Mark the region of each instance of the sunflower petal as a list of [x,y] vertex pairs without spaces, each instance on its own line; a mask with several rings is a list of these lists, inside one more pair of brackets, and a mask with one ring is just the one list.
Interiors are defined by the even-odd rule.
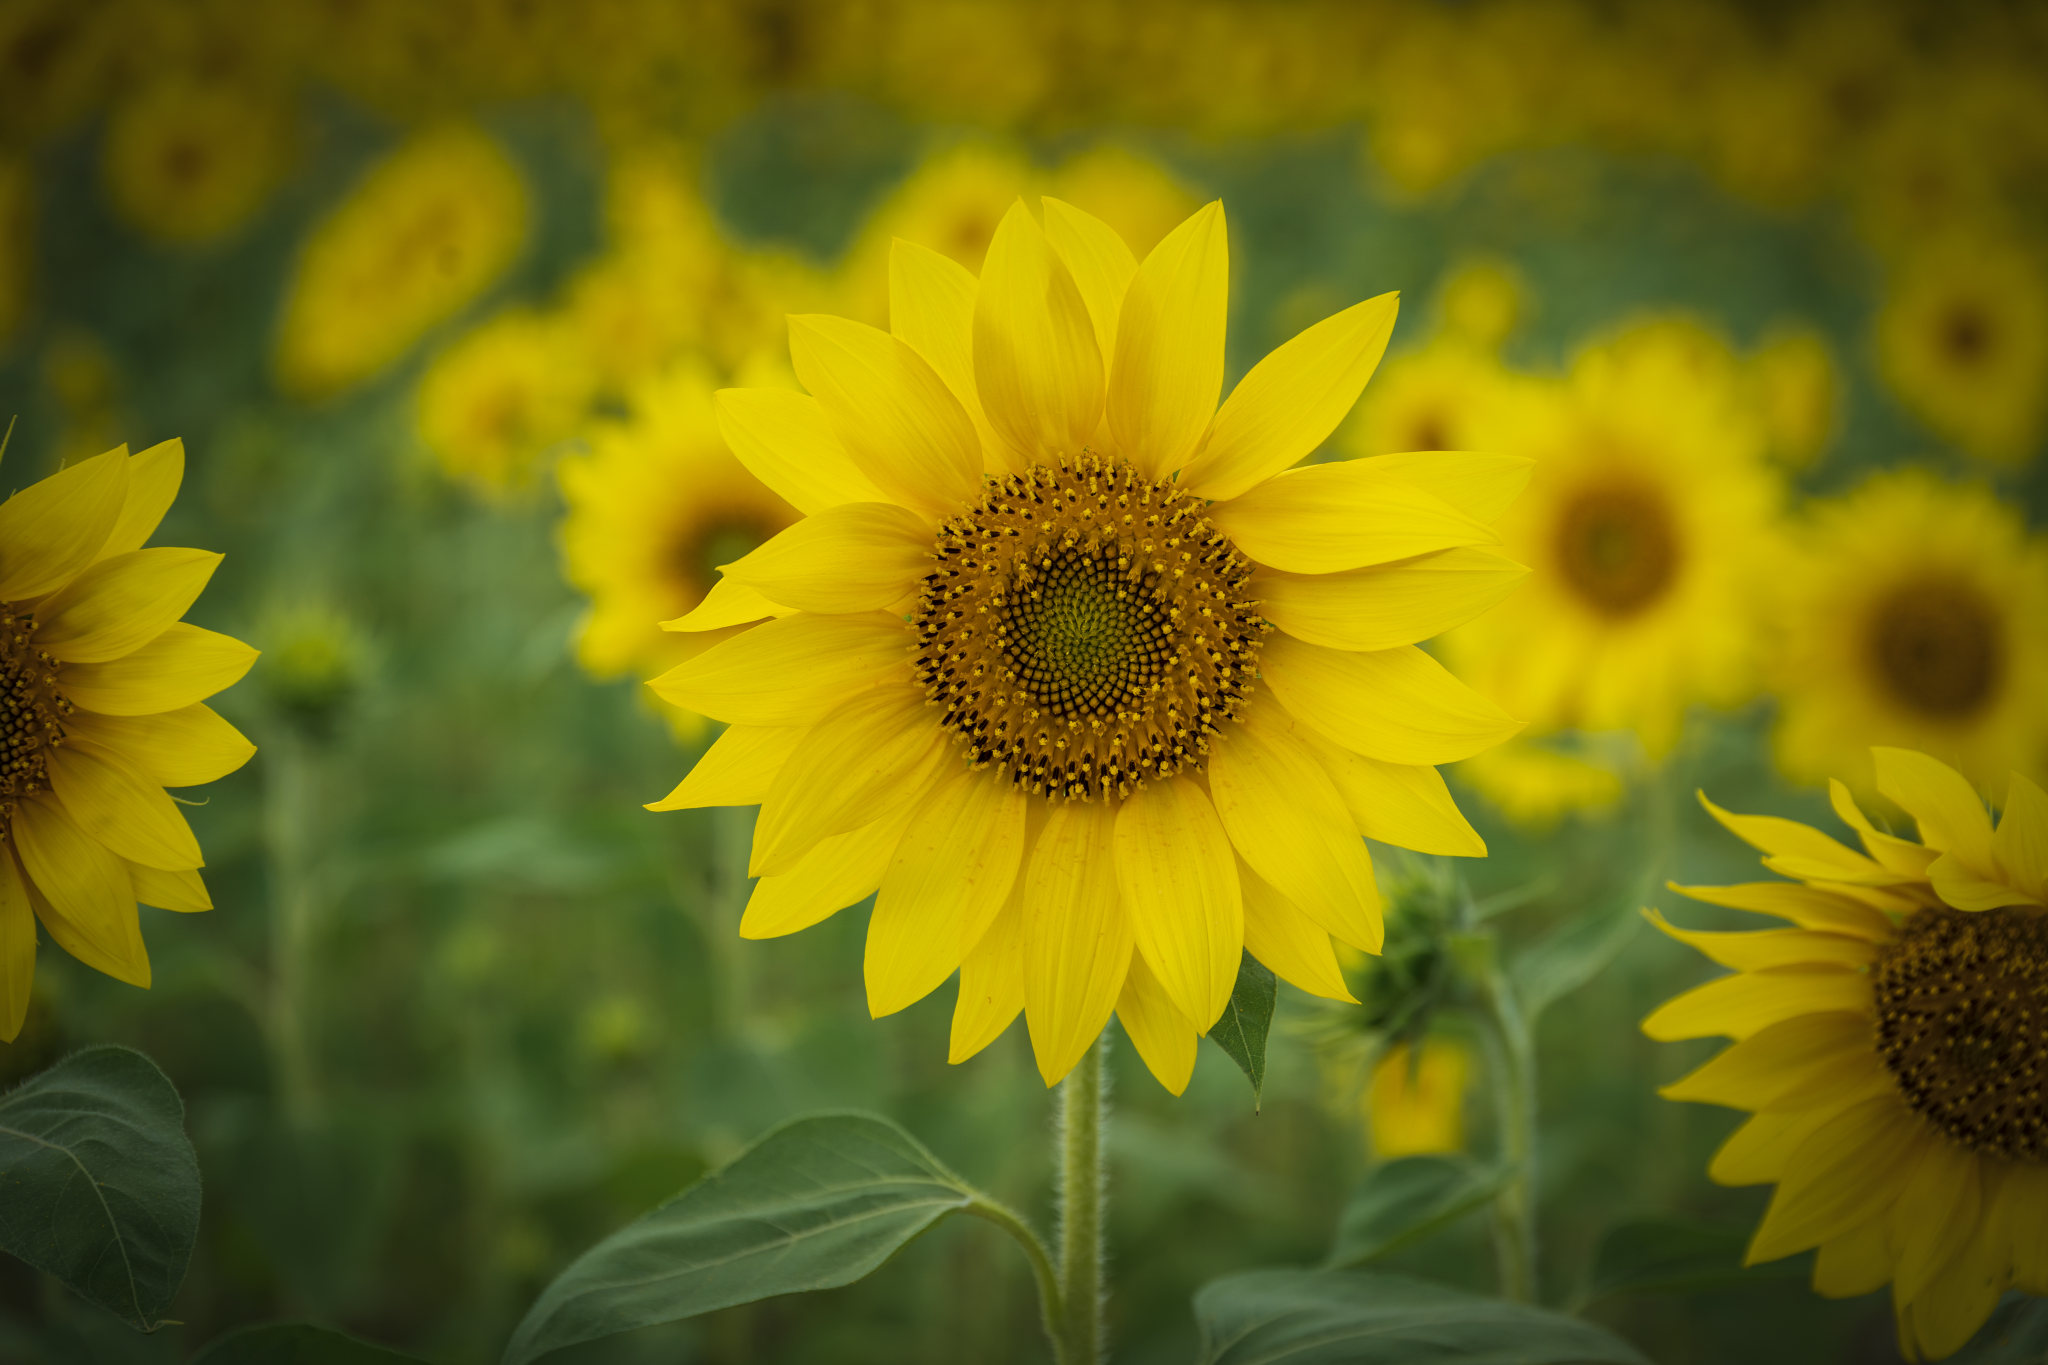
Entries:
[[2048,898],[2048,793],[2026,777],[2014,772],[2009,779],[2008,797],[1993,838],[1993,859],[2009,884],[2038,898]]
[[1262,568],[1254,574],[1251,590],[1260,600],[1260,613],[1283,631],[1307,643],[1344,650],[1377,651],[1418,643],[1472,619],[1501,601],[1528,572],[1525,567],[1489,550],[1465,546],[1390,564],[1334,573],[1303,575]]
[[1896,925],[1886,915],[1846,895],[1798,883],[1766,882],[1721,886],[1689,886],[1668,882],[1669,889],[1705,903],[1776,916],[1808,929],[1860,937],[1875,943],[1886,942],[1897,934]]
[[1923,1125],[1894,1095],[1885,1095],[1842,1110],[1821,1121],[1785,1160],[1784,1174],[1746,1254],[1745,1265],[1769,1261],[1819,1245],[1863,1221],[1869,1214],[1872,1191],[1894,1187],[1921,1145]]
[[1962,1255],[1979,1231],[1983,1194],[1979,1172],[1980,1158],[1973,1152],[1939,1140],[1925,1143],[1911,1175],[1904,1181],[1891,1214],[1899,1252],[1894,1278],[1894,1292],[1901,1302],[1918,1298],[1937,1274]]
[[782,530],[736,562],[721,567],[729,578],[752,587],[777,604],[807,612],[841,614],[896,608],[914,593],[933,562],[933,528],[915,513],[890,503],[844,504],[810,516]]
[[1248,556],[1264,567],[1295,573],[1324,574],[1389,563],[1451,548],[1498,543],[1493,529],[1427,491],[1394,478],[1362,459],[1303,467],[1269,479],[1239,497],[1210,507],[1209,518]]
[[973,356],[976,384],[990,427],[1010,449],[1017,467],[1026,467],[1053,455],[1075,453],[1088,441],[1100,421],[1104,402],[1103,362],[1091,320],[1074,279],[1020,199],[1005,215],[991,241],[979,284],[973,323]]
[[137,650],[104,663],[67,665],[63,679],[63,692],[76,706],[105,715],[134,716],[162,714],[192,705],[238,682],[253,664],[259,652],[237,639],[179,621]]
[[1329,934],[1240,860],[1238,868],[1243,897],[1246,949],[1263,965],[1297,988],[1324,998],[1357,1003],[1344,978]]
[[719,428],[732,452],[749,472],[798,511],[810,515],[841,504],[887,501],[889,496],[864,472],[840,442],[816,397],[780,389],[726,389],[715,393],[714,405]]
[[1642,913],[1651,924],[1670,937],[1691,946],[1717,964],[1741,971],[1801,965],[1863,967],[1876,959],[1877,946],[1866,939],[1794,928],[1731,932],[1686,931],[1673,926],[1656,909],[1645,909]]
[[756,589],[722,574],[698,604],[683,616],[660,622],[662,630],[683,633],[701,633],[728,629],[790,614],[790,609],[772,601]]
[[1808,825],[1780,817],[1733,814],[1717,806],[1701,792],[1696,795],[1704,808],[1720,823],[1745,842],[1769,855],[1766,864],[1793,876],[1880,885],[1896,884],[1906,879],[1883,868],[1880,864]]
[[198,870],[166,871],[131,862],[127,866],[136,899],[142,904],[178,913],[199,913],[212,910],[213,904]]
[[1856,1055],[1874,1059],[1869,1015],[1837,1011],[1801,1015],[1775,1023],[1732,1045],[1689,1074],[1660,1088],[1658,1094],[1671,1100],[1714,1104],[1753,1111],[1766,1109],[1785,1094],[1798,1091],[1840,1067],[1846,1058]]
[[1006,453],[988,425],[976,387],[973,357],[973,322],[977,285],[975,276],[953,259],[921,245],[898,238],[892,241],[889,265],[890,329],[930,364],[967,412],[981,440],[985,469],[992,453],[1002,456]]
[[1367,838],[1429,854],[1469,857],[1486,857],[1485,843],[1458,809],[1440,774],[1431,766],[1386,763],[1351,752],[1336,745],[1323,743],[1310,746],[1347,806],[1359,833]]
[[1744,972],[1715,979],[1669,1000],[1642,1021],[1644,1034],[1661,1042],[1716,1035],[1741,1040],[1777,1022],[1803,1014],[1828,1011],[1854,1011],[1868,1015],[1873,1007],[1871,980],[1864,974],[1848,970],[1787,968]]
[[1433,451],[1386,454],[1363,458],[1352,462],[1426,491],[1466,515],[1487,523],[1497,520],[1525,489],[1535,465],[1528,457],[1469,451]]
[[164,713],[135,717],[103,715],[77,709],[64,723],[69,734],[107,750],[159,787],[186,787],[212,782],[240,769],[255,754],[255,746],[234,727],[206,705],[196,704]]
[[876,892],[904,823],[900,815],[821,840],[784,872],[758,879],[742,916],[739,933],[743,939],[765,939],[784,936],[809,928]]
[[1215,417],[1223,375],[1229,275],[1227,229],[1221,201],[1210,202],[1167,235],[1139,265],[1127,289],[1118,323],[1106,403],[1107,421],[1119,453],[1149,478],[1160,478],[1188,463]]
[[1047,237],[1073,277],[1094,326],[1100,356],[1114,358],[1117,323],[1128,287],[1138,265],[1126,242],[1104,222],[1066,202],[1049,196],[1042,198]]
[[1806,1136],[1836,1111],[1828,1110],[1804,1110],[1792,1112],[1767,1111],[1755,1114],[1731,1134],[1713,1156],[1708,1169],[1709,1178],[1725,1186],[1740,1186],[1774,1182],[1781,1178],[1787,1160]]
[[1142,954],[1134,954],[1116,1009],[1119,1020],[1151,1073],[1166,1090],[1177,1096],[1183,1094],[1192,1075],[1200,1035],[1195,1025],[1180,1012],[1171,996],[1152,973]]
[[1097,1040],[1122,992],[1133,950],[1133,926],[1118,899],[1114,844],[1115,812],[1104,803],[1069,802],[1051,810],[1029,856],[1021,892],[1023,960],[1027,1024],[1040,1073],[1049,1087],[1062,1079]]
[[33,900],[41,897],[38,914],[60,946],[88,965],[129,984],[148,987],[151,970],[142,943],[132,886],[121,859],[82,831],[54,801],[38,796],[18,802],[11,830]]
[[938,775],[941,760],[955,761],[950,741],[926,710],[924,697],[912,688],[873,688],[848,700],[820,720],[798,743],[765,795],[757,821],[750,875],[785,873],[820,840],[896,814],[920,801]]
[[1971,1242],[1932,1278],[1923,1292],[1907,1303],[1894,1291],[1902,1349],[1921,1359],[1941,1359],[1961,1350],[1981,1328],[1999,1302],[2008,1284],[2004,1271],[1997,1261],[1995,1251],[1981,1236]]
[[0,846],[0,1041],[13,1042],[21,1031],[32,995],[37,939],[35,919],[26,888],[10,851]]
[[141,548],[154,533],[175,500],[184,473],[184,452],[181,439],[168,439],[129,457],[129,483],[122,509],[107,540],[98,551],[97,558],[104,559]]
[[166,547],[140,550],[94,563],[39,606],[36,645],[56,658],[70,663],[100,663],[129,654],[163,633],[194,603],[224,556],[200,550]]
[[1914,751],[1880,746],[1872,749],[1879,791],[1915,818],[1923,844],[1954,856],[1958,862],[1983,877],[1994,873],[1992,824],[1984,802],[1960,773],[1928,755]]
[[1830,779],[1830,803],[1838,817],[1856,831],[1868,854],[1889,871],[1911,878],[1923,877],[1937,855],[1936,851],[1918,843],[1889,834],[1878,829],[1860,809],[1846,785],[1838,779]]
[[671,704],[735,724],[754,726],[812,726],[849,695],[894,683],[909,687],[913,680],[906,660],[911,638],[902,619],[875,612],[832,615],[799,615],[770,621],[702,652],[647,684]]
[[666,797],[643,808],[658,811],[708,807],[757,805],[764,799],[777,774],[806,732],[805,727],[732,725],[715,739],[681,782]]
[[176,803],[159,787],[104,752],[96,752],[82,744],[68,744],[49,751],[48,772],[52,792],[79,828],[122,858],[166,871],[190,870],[204,865],[200,847]]
[[1338,746],[1389,764],[1431,765],[1465,759],[1512,736],[1523,726],[1445,670],[1434,658],[1414,647],[1364,653],[1332,650],[1281,635],[1269,637],[1260,654],[1259,671],[1278,703],[1307,728]]
[[1020,878],[1003,910],[961,966],[949,1042],[949,1064],[962,1063],[982,1051],[1009,1027],[1025,1007]]
[[1859,1297],[1883,1287],[1892,1277],[1893,1263],[1883,1216],[1866,1219],[1849,1230],[1820,1244],[1811,1281],[1816,1292],[1830,1298]]
[[92,563],[114,530],[126,499],[131,475],[126,447],[120,447],[61,470],[0,502],[0,601],[21,601],[56,591]]
[[1119,893],[1134,930],[1136,944],[1158,986],[1197,1030],[1206,1030],[1221,1014],[1236,981],[1244,942],[1242,901],[1230,839],[1209,799],[1193,781],[1171,779],[1148,784],[1124,800],[1116,813],[1115,852]]

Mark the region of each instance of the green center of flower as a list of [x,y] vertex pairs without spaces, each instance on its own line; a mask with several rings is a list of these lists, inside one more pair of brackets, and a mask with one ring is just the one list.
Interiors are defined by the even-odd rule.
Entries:
[[1649,489],[1617,485],[1582,489],[1566,503],[1557,527],[1557,557],[1564,582],[1585,602],[1602,615],[1621,619],[1647,608],[1667,591],[1678,573],[1678,548],[1673,520],[1663,499]]
[[1867,641],[1878,678],[1897,702],[1912,710],[1940,719],[1959,719],[1973,714],[1995,695],[2002,677],[2004,661],[1999,617],[1995,605],[1975,586],[1961,581],[1924,580],[1900,585],[1879,600],[1870,616]]
[[55,689],[58,662],[33,647],[34,618],[0,611],[0,838],[5,838],[17,800],[46,788],[47,750],[64,740],[62,718],[70,714],[73,706]]
[[1126,796],[1140,783],[1202,765],[1210,737],[1242,711],[1266,625],[1248,592],[1252,565],[1203,515],[1203,502],[1168,484],[1145,479],[1127,465],[1085,454],[987,483],[983,497],[941,528],[917,613],[919,678],[976,768],[992,764],[1029,792],[1077,799]]
[[2024,907],[1967,912],[1941,907],[1916,911],[1895,940],[1882,949],[1874,972],[1878,1049],[1906,1103],[1955,1141],[1979,1153],[2015,1161],[2048,1162],[2048,931],[2048,915]]

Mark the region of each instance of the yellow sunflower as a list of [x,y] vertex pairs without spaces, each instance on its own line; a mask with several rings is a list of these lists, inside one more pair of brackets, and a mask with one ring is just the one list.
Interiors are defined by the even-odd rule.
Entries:
[[892,333],[823,315],[790,319],[794,369],[809,392],[726,390],[719,420],[739,459],[806,516],[732,564],[684,629],[750,627],[654,681],[661,696],[731,725],[661,808],[760,803],[743,935],[789,934],[879,890],[866,941],[869,1007],[879,1017],[918,1001],[959,970],[952,1058],[974,1055],[1023,1011],[1046,1082],[1065,1076],[1115,1011],[1163,1084],[1185,1087],[1199,1034],[1219,1016],[1247,950],[1305,990],[1345,997],[1330,939],[1377,952],[1382,914],[1362,834],[1435,853],[1483,853],[1431,765],[1468,756],[1518,727],[1413,644],[1498,599],[1521,571],[1493,551],[1487,523],[1521,486],[1527,462],[1508,457],[1438,454],[1291,467],[1321,444],[1353,403],[1387,343],[1397,300],[1381,295],[1314,326],[1253,368],[1219,409],[1228,282],[1222,206],[1202,208],[1139,262],[1111,228],[1057,199],[1044,200],[1044,225],[1019,201],[998,226],[979,279],[939,252],[899,242],[892,272]]
[[1405,1043],[1395,1044],[1375,1063],[1362,1105],[1373,1155],[1383,1161],[1406,1156],[1459,1152],[1465,1145],[1464,1105],[1471,1072],[1470,1052],[1462,1043],[1447,1037],[1430,1037],[1417,1049]]
[[1778,765],[1796,780],[1816,782],[1849,769],[1872,739],[1940,754],[1976,783],[1989,785],[2013,767],[2039,778],[2048,762],[2048,653],[2048,541],[2028,534],[2020,513],[1980,486],[1946,484],[1924,470],[1906,469],[1876,474],[1845,498],[1817,504],[1797,530],[1791,570],[1780,579],[1774,682],[1782,700],[1775,742]]
[[1902,1346],[1909,1358],[1941,1358],[1964,1345],[2009,1286],[2048,1294],[2048,1114],[2041,1087],[2048,1047],[2040,1022],[2048,975],[2048,794],[2014,774],[1996,830],[1978,793],[1954,770],[1914,750],[1874,749],[1879,790],[1918,821],[1919,842],[1878,831],[1839,781],[1832,784],[1834,810],[1861,838],[1861,852],[1793,820],[1709,810],[1736,835],[1766,853],[1764,865],[1792,880],[1676,889],[1709,903],[1778,917],[1793,926],[1750,932],[1689,932],[1651,921],[1736,972],[1669,1000],[1642,1024],[1655,1040],[1728,1037],[1734,1045],[1660,1093],[1670,1098],[1726,1105],[1752,1114],[1716,1154],[1708,1173],[1723,1185],[1777,1184],[1746,1258],[1754,1264],[1818,1247],[1813,1286],[1828,1297],[1862,1295],[1890,1283]]
[[[698,605],[716,582],[718,566],[740,558],[798,519],[798,512],[733,458],[720,434],[710,374],[699,365],[685,364],[636,393],[629,418],[600,424],[590,433],[588,453],[565,456],[556,469],[566,508],[558,533],[564,576],[591,600],[576,637],[577,661],[601,680],[672,666],[703,651],[722,634],[664,632],[657,623],[682,616]],[[678,727],[693,736],[703,725],[694,711]]]
[[200,849],[177,804],[162,789],[211,782],[246,763],[254,748],[202,701],[241,678],[257,655],[240,641],[180,622],[222,557],[190,548],[142,548],[175,498],[183,473],[183,446],[173,439],[132,456],[124,446],[62,470],[0,503],[0,1036],[11,1041],[21,1028],[32,988],[38,919],[53,941],[87,965],[136,986],[151,982],[136,902],[176,911],[208,910]]
[[445,473],[491,496],[517,495],[532,488],[546,454],[574,433],[596,383],[580,347],[562,321],[524,309],[510,309],[484,322],[439,352],[421,378],[416,401],[419,436]]
[[1445,638],[1446,657],[1538,732],[1557,729],[1634,730],[1653,757],[1669,751],[1690,703],[1734,704],[1755,686],[1751,586],[1766,550],[1780,493],[1777,478],[1763,462],[1759,425],[1739,400],[1733,357],[1704,342],[1698,329],[1655,321],[1581,355],[1564,382],[1522,385],[1490,409],[1477,445],[1536,459],[1529,495],[1501,523],[1506,551],[1532,566],[1530,582],[1510,608],[1498,609]]
[[203,80],[193,76],[168,76],[137,89],[111,110],[102,146],[102,175],[114,206],[135,228],[173,242],[199,242],[221,237],[241,226],[257,209],[284,167],[289,107],[278,95],[246,81]]
[[1342,439],[1345,448],[1361,454],[1476,449],[1489,425],[1489,414],[1512,394],[1518,382],[1490,351],[1449,334],[1388,362],[1382,375],[1346,423]]

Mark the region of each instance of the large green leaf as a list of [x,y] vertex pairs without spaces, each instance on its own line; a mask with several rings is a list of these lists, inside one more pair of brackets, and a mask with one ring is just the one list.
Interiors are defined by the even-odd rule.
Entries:
[[1241,958],[1240,968],[1228,1005],[1207,1034],[1234,1060],[1251,1082],[1256,1107],[1261,1094],[1266,1063],[1266,1046],[1277,995],[1277,984],[1273,973],[1246,951]]
[[1206,1285],[1195,1297],[1195,1311],[1202,1334],[1200,1365],[1513,1365],[1648,1365],[1631,1345],[1601,1328],[1555,1312],[1470,1294],[1411,1278],[1340,1271],[1260,1270],[1229,1276]]
[[127,1048],[104,1046],[84,1050],[33,1077],[0,1099],[0,1246],[141,1330],[155,1330],[182,1281],[197,1233],[201,1197],[199,1168],[183,1126],[183,1105],[172,1083],[146,1056]]
[[236,1330],[213,1341],[192,1360],[192,1365],[423,1365],[419,1358],[380,1347],[326,1328],[300,1322],[254,1326]]
[[778,1295],[842,1286],[867,1275],[936,1221],[973,1203],[979,1195],[902,1129],[876,1116],[844,1113],[801,1119],[771,1133],[728,1166],[589,1250],[547,1288],[519,1326],[505,1352],[505,1365],[522,1365],[567,1346]]
[[1498,1168],[1454,1155],[1417,1155],[1386,1162],[1369,1173],[1355,1191],[1343,1212],[1328,1263],[1332,1268],[1356,1266],[1415,1241],[1490,1200],[1503,1180]]
[[1768,1280],[1805,1278],[1810,1272],[1810,1257],[1788,1258],[1745,1269],[1743,1261],[1750,1234],[1747,1229],[1683,1219],[1656,1217],[1621,1223],[1605,1233],[1595,1253],[1586,1302],[1616,1295],[1707,1290]]

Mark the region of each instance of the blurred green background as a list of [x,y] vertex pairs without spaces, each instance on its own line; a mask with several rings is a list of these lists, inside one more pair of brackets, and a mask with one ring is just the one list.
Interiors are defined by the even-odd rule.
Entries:
[[[1217,196],[1231,221],[1231,376],[1313,319],[1389,288],[1405,296],[1390,358],[1332,455],[1384,448],[1409,396],[1443,388],[1450,420],[1562,391],[1584,346],[1674,327],[1781,494],[1754,568],[1874,472],[1911,466],[1996,503],[2014,548],[1991,566],[2002,701],[1953,746],[2038,775],[2048,759],[2040,444],[2048,384],[2048,11],[2041,7],[1449,4],[694,3],[336,0],[272,7],[0,0],[0,407],[16,416],[6,488],[117,443],[185,439],[188,480],[159,540],[228,554],[192,619],[266,651],[251,679],[216,703],[261,749],[191,811],[218,910],[195,920],[144,912],[157,980],[143,994],[45,951],[29,1026],[0,1059],[10,1082],[96,1040],[143,1047],[184,1092],[208,1188],[201,1242],[171,1329],[140,1339],[11,1261],[0,1265],[0,1359],[172,1362],[234,1323],[306,1315],[448,1363],[492,1360],[530,1300],[570,1257],[796,1113],[845,1106],[888,1112],[969,1177],[1042,1217],[1049,1107],[1019,1029],[961,1068],[944,1064],[949,992],[871,1023],[860,990],[861,909],[789,940],[739,942],[749,812],[646,813],[707,739],[636,684],[664,666],[658,631],[589,675],[587,576],[564,574],[555,461],[659,440],[653,394],[775,372],[785,311],[877,312],[890,233],[940,244],[969,263],[1016,193],[1063,193],[1143,241]],[[1671,703],[1685,725],[1669,745],[1543,716],[1511,767],[1450,775],[1493,856],[1459,870],[1509,946],[1587,921],[1626,924],[1638,885],[1685,922],[1729,928],[1740,916],[1684,905],[1660,883],[1747,880],[1754,865],[1690,800],[1824,819],[1826,793],[1785,752],[1778,692],[1855,684],[1773,671],[1782,643],[1819,627],[1773,613],[1797,595],[1759,572],[1719,602],[1755,647],[1744,683]],[[1194,1347],[1186,1296],[1208,1277],[1256,1264],[1319,1262],[1375,1146],[1366,1112],[1389,1015],[1315,1006],[1284,988],[1262,1106],[1215,1048],[1176,1101],[1117,1048],[1111,1253],[1119,1359],[1179,1361]],[[1712,1187],[1704,1164],[1736,1117],[1653,1094],[1711,1049],[1650,1045],[1636,1021],[1709,969],[1646,929],[1540,1025],[1543,1286],[1554,1304],[1589,1293],[1603,1236],[1634,1218],[1697,1219],[1733,1263],[1765,1192]],[[585,1348],[564,1361],[1046,1360],[1023,1260],[985,1229],[948,1222],[866,1283]],[[1799,1259],[1698,1291],[1605,1295],[1588,1308],[1661,1362],[1896,1360],[1886,1302],[1814,1298]],[[1492,1259],[1476,1217],[1391,1258],[1394,1265],[1488,1290]],[[1435,1103],[1436,1140],[1489,1151],[1489,1107],[1477,1058]],[[1398,973],[1356,963],[1371,1000],[1406,1000],[1435,940],[1416,909]],[[1471,1051],[1455,1007],[1410,1030]],[[1433,875],[1383,854],[1390,890]]]

